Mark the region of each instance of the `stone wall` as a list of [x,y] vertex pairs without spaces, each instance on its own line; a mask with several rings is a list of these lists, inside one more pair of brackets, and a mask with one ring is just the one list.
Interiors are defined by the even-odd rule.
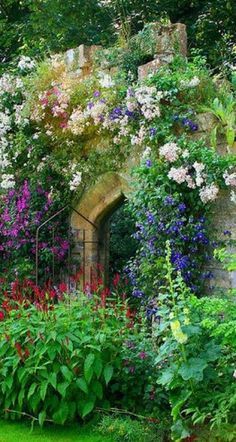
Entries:
[[[140,152],[136,150],[128,159],[120,173],[111,172],[101,176],[96,184],[86,191],[76,206],[77,213],[72,213],[71,226],[79,233],[77,237],[78,241],[75,250],[75,255],[79,256],[83,255],[84,278],[83,285],[91,281],[91,269],[99,262],[107,270],[109,261],[109,227],[108,223],[109,217],[119,206],[124,198],[129,196],[131,179],[130,171],[139,160]],[[155,44],[153,59],[138,68],[138,76],[140,80],[157,71],[162,65],[170,63],[177,51],[185,58],[187,54],[187,39],[185,25],[179,23],[175,24],[163,25],[152,23],[151,30]],[[68,50],[63,56],[69,69],[77,76],[84,78],[92,72],[94,60],[97,51],[101,51],[101,46],[89,46],[81,45],[77,48]],[[230,230],[232,234],[232,239],[236,240],[236,206],[231,203],[223,193],[213,210],[213,228],[217,238],[224,240],[224,230]],[[236,287],[236,272],[226,273],[218,262],[212,261],[207,268],[214,273],[214,278],[211,282],[211,286],[223,288]],[[211,129],[215,123],[214,115],[208,113],[201,113],[197,118],[199,129],[193,136],[197,138],[205,138],[208,142]],[[99,148],[99,142],[95,139],[89,142],[88,148]],[[224,143],[220,142],[218,146],[219,153],[224,154],[226,150]],[[116,68],[108,66],[106,70],[112,75]],[[109,140],[103,140],[103,144],[109,144]]]

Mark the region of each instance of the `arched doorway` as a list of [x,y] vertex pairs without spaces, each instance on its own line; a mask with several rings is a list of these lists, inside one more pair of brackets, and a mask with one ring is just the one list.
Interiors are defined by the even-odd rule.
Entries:
[[[102,266],[104,270],[104,277],[107,282],[108,278],[109,256],[109,220],[111,216],[122,204],[125,198],[127,198],[130,192],[130,188],[128,178],[113,172],[109,172],[101,176],[97,183],[93,186],[84,194],[76,207],[77,213],[73,212],[71,219],[71,227],[77,231],[76,244],[74,253],[81,259],[82,272],[81,285],[84,288],[87,283],[90,283],[98,264]],[[83,215],[79,217],[78,213]]]

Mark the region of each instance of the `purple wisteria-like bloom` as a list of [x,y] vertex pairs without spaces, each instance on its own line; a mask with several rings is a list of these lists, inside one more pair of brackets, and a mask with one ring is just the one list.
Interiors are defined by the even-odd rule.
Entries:
[[188,128],[192,131],[197,131],[198,129],[198,125],[191,120],[187,118],[183,118],[182,120],[182,124],[183,126]]
[[164,205],[169,206],[167,205],[172,206],[175,204],[174,198],[173,200],[172,196],[167,196],[164,200]]
[[130,118],[135,118],[135,112],[131,111],[127,109],[125,111],[125,115],[129,117]]
[[145,295],[144,294],[141,290],[137,289],[134,289],[132,293],[133,296],[137,298],[141,298]]
[[150,223],[150,225],[155,223],[155,219],[154,215],[150,212],[147,212],[146,215],[148,223],[149,225]]
[[146,167],[150,168],[152,165],[152,163],[150,159],[147,159],[146,162]]
[[96,90],[93,95],[95,96],[93,97],[99,97],[101,93],[100,92],[99,90]]
[[189,266],[190,262],[189,257],[185,255],[183,255],[179,252],[175,251],[172,251],[171,256],[171,261],[174,266],[176,270],[180,271],[185,269]]
[[109,118],[111,119],[109,120],[115,120],[121,117],[123,113],[122,114],[122,109],[121,107],[118,107],[114,108],[110,114]]
[[186,205],[184,203],[180,203],[178,206],[179,213],[180,211],[181,213],[185,211],[186,209]]
[[157,129],[155,128],[150,128],[149,131],[150,136],[153,137],[156,135],[157,131]]

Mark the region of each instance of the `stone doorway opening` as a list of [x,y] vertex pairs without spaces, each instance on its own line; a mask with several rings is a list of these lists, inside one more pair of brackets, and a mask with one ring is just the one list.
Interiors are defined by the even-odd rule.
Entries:
[[117,204],[110,213],[108,213],[101,223],[99,234],[99,261],[104,270],[104,281],[106,286],[109,286],[112,280],[117,273],[123,275],[125,267],[130,259],[135,255],[137,245],[136,241],[132,236],[135,230],[135,223],[127,209],[127,201],[124,196]]
[[77,253],[82,253],[83,272],[82,281],[82,286],[84,287],[89,284],[96,273],[96,268],[99,266],[104,269],[104,282],[109,283],[109,267],[111,251],[110,244],[113,244],[112,254],[114,262],[115,245],[114,240],[115,227],[118,223],[119,217],[122,213],[122,209],[125,199],[129,198],[130,190],[127,178],[114,172],[110,172],[101,176],[97,183],[88,190],[83,196],[76,207],[76,211],[83,215],[79,217],[76,212],[72,214],[71,221],[71,227],[83,236],[82,241],[83,247],[77,247]]

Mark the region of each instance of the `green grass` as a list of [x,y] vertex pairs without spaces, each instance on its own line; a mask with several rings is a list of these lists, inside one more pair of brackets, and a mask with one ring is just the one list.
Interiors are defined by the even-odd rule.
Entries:
[[62,427],[53,425],[45,427],[41,430],[36,424],[32,432],[29,424],[21,422],[17,422],[0,420],[0,442],[113,442],[113,439],[99,435],[94,429],[91,424],[83,426],[75,425]]

